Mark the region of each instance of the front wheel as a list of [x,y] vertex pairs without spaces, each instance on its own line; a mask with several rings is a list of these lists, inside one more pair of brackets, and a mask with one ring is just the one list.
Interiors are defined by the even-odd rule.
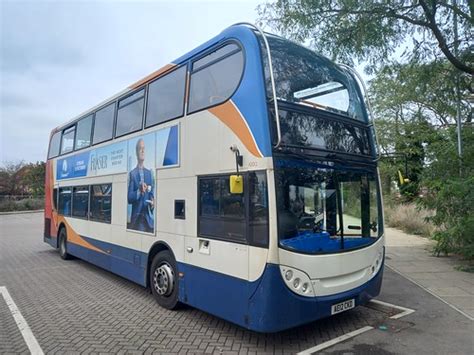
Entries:
[[60,256],[63,260],[67,260],[71,259],[71,255],[67,253],[67,235],[66,228],[61,228],[58,238],[59,238],[59,252]]
[[170,310],[175,309],[179,306],[178,297],[178,276],[176,262],[174,258],[170,252],[166,250],[158,253],[153,260],[150,271],[150,285],[153,295],[160,306]]

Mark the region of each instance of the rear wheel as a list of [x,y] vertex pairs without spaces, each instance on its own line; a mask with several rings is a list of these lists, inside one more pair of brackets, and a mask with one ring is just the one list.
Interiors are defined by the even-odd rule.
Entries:
[[59,253],[61,258],[65,260],[67,260],[71,259],[71,255],[67,253],[67,235],[66,228],[61,228],[58,238],[59,238]]
[[160,306],[170,310],[178,308],[179,304],[178,299],[178,277],[176,263],[175,259],[169,251],[165,250],[160,252],[155,256],[151,265],[150,274],[150,285],[153,295]]

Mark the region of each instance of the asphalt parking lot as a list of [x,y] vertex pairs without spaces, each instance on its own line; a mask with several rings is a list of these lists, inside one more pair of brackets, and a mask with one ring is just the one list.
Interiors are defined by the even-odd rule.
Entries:
[[[56,251],[42,241],[43,215],[35,214],[0,215],[0,287],[4,286],[41,350],[45,353],[175,353],[233,353],[250,354],[273,353],[299,353],[367,326],[374,328],[343,342],[339,342],[321,351],[332,354],[395,354],[399,353],[462,354],[473,354],[473,322],[401,276],[386,268],[382,293],[379,300],[413,309],[413,313],[398,319],[391,319],[393,308],[359,307],[336,316],[276,334],[259,334],[246,330],[213,316],[189,307],[173,312],[160,308],[146,289],[80,260],[62,261]],[[0,297],[0,353],[26,353],[30,350],[24,338],[25,325],[21,325],[5,298]]]

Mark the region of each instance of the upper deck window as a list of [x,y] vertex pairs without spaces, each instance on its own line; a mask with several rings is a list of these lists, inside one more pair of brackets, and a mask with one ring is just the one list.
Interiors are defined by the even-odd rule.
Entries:
[[[326,58],[302,46],[276,36],[268,35],[267,39],[269,43],[272,58],[273,72],[277,99],[341,114],[364,122],[368,121],[366,115],[356,82],[347,72]],[[269,72],[268,59],[264,59],[265,76],[268,97],[272,97],[270,77]],[[266,53],[263,49],[264,58],[266,57]],[[261,41],[261,36],[257,36]]]
[[[190,113],[219,104],[229,99],[236,89],[239,84],[243,71],[244,64],[243,51],[235,44],[228,44],[220,49],[193,63],[193,71],[191,75],[190,82],[189,101],[188,112]],[[217,55],[220,50],[221,56]]]
[[235,43],[231,43],[217,50],[198,60],[193,63],[193,69],[194,71],[218,59],[223,57],[228,54],[234,52],[236,52],[241,49]]
[[91,131],[92,127],[93,115],[90,115],[80,120],[77,124],[77,131],[75,141],[75,148],[76,150],[87,147],[90,145],[91,141]]
[[149,85],[147,102],[146,123],[146,128],[156,124],[180,117],[184,114],[184,101],[186,77],[186,66],[184,66],[156,80]]
[[75,131],[76,127],[72,126],[64,130],[63,132],[61,144],[61,154],[64,154],[69,152],[73,150],[74,141],[75,135]]
[[93,139],[93,144],[95,144],[111,139],[113,134],[114,115],[115,109],[115,105],[116,104],[112,103],[96,112],[95,117]]
[[280,121],[282,133],[282,141],[285,145],[302,147],[314,148],[336,152],[370,156],[371,153],[367,129],[356,125],[345,122],[341,122],[330,119],[319,114],[309,114],[287,110],[282,106],[279,111]]
[[143,113],[144,107],[144,94],[145,90],[143,89],[119,101],[118,108],[117,119],[116,132],[116,136],[120,136],[129,133],[134,132],[142,128]]
[[48,159],[55,157],[59,155],[60,146],[61,136],[61,131],[59,131],[54,134],[51,139],[48,157]]

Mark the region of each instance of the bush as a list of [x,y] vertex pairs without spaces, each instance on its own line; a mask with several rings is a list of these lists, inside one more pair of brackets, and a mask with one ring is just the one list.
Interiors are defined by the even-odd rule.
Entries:
[[436,190],[436,195],[428,198],[425,204],[436,209],[436,214],[431,219],[435,225],[440,227],[440,230],[435,233],[433,238],[437,243],[434,249],[434,253],[438,255],[442,253],[446,254],[451,253],[459,254],[470,260],[474,260],[474,177],[466,178],[452,178],[436,185],[431,187]]
[[432,238],[437,242],[434,251],[435,255],[441,254],[456,253],[469,260],[474,261],[474,127],[466,125],[463,129],[463,154],[462,159],[458,159],[456,148],[456,133],[453,129],[445,132],[446,140],[432,147],[434,154],[429,158],[433,161],[425,171],[424,183],[430,191],[422,202],[425,207],[436,210],[436,214],[430,220],[439,228]]
[[44,209],[44,198],[27,198],[16,200],[8,198],[0,199],[0,212],[24,211],[29,210],[37,210]]
[[427,220],[433,216],[433,212],[416,206],[414,203],[396,204],[398,203],[388,203],[384,205],[385,219],[388,226],[400,229],[407,233],[419,235],[426,237],[431,237],[435,232],[435,226]]

